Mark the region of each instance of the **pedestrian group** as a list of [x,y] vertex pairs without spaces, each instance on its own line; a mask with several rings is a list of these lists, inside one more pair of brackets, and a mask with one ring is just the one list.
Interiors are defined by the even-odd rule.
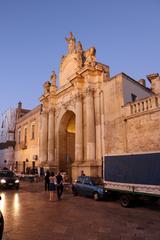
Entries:
[[47,170],[45,176],[45,191],[49,191],[49,200],[52,201],[61,200],[61,198],[63,191],[63,178],[61,174],[61,172],[57,172],[59,173],[55,176],[54,172],[49,172],[51,171]]

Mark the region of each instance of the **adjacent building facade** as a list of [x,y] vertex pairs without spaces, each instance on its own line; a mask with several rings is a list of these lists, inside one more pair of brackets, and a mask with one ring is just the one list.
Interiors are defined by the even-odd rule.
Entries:
[[16,127],[17,120],[20,118],[30,110],[24,109],[22,109],[22,104],[20,101],[17,108],[11,108],[9,109],[0,116],[0,168],[4,168],[5,167],[10,169],[14,169],[15,163],[15,147],[16,143],[15,139]]
[[96,50],[93,46],[85,52],[80,41],[77,44],[72,32],[66,40],[68,45],[68,53],[61,58],[59,77],[59,87],[56,86],[56,75],[53,70],[49,81],[44,83],[44,92],[40,99],[41,105],[30,111],[18,119],[16,123],[15,138],[16,142],[14,163],[18,171],[25,172],[26,167],[37,167],[50,168],[56,170],[62,170],[68,174],[73,180],[79,174],[82,169],[88,175],[101,175],[102,171],[102,158],[104,154],[115,153],[128,153],[139,152],[160,151],[160,78],[159,74],[152,74],[148,76],[151,85],[151,89],[147,88],[143,79],[138,82],[123,73],[110,77],[109,66],[96,61]]

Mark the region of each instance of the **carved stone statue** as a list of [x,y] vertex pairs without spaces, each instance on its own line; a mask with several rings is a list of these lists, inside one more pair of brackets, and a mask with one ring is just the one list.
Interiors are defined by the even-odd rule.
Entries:
[[83,64],[87,65],[91,65],[94,66],[96,62],[96,58],[95,53],[96,55],[96,51],[95,47],[93,47],[89,48],[84,54],[85,58],[85,63]]
[[78,63],[78,66],[81,67],[82,67],[83,61],[83,49],[82,45],[80,41],[78,41],[76,52],[77,54],[76,55],[76,59]]
[[83,52],[83,48],[81,42],[79,40],[77,46],[77,51],[78,53],[82,53]]
[[50,92],[50,88],[51,84],[49,81],[46,81],[43,85],[44,90],[44,94],[46,94]]
[[56,79],[57,77],[55,71],[52,71],[51,78],[50,76],[51,83],[52,85],[56,85]]
[[75,51],[76,45],[76,41],[71,31],[69,34],[69,38],[65,38],[66,42],[67,40],[68,46],[68,53],[74,53]]

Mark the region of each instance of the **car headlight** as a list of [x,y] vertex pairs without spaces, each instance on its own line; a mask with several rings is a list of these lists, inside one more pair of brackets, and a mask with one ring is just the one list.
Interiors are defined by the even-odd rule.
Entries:
[[101,188],[100,187],[99,192],[103,192],[103,189]]
[[6,182],[6,180],[4,179],[2,179],[0,180],[1,184],[5,184]]
[[16,178],[15,183],[19,183],[19,180],[17,179]]

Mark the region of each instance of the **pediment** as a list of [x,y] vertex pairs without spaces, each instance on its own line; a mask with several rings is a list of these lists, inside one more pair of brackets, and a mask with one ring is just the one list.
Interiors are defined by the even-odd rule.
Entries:
[[77,53],[73,53],[71,54],[66,55],[68,56],[63,57],[60,65],[60,77],[59,75],[60,83],[60,87],[66,84],[70,80],[68,80],[71,76],[77,72],[80,67],[80,62],[78,60],[78,55]]

